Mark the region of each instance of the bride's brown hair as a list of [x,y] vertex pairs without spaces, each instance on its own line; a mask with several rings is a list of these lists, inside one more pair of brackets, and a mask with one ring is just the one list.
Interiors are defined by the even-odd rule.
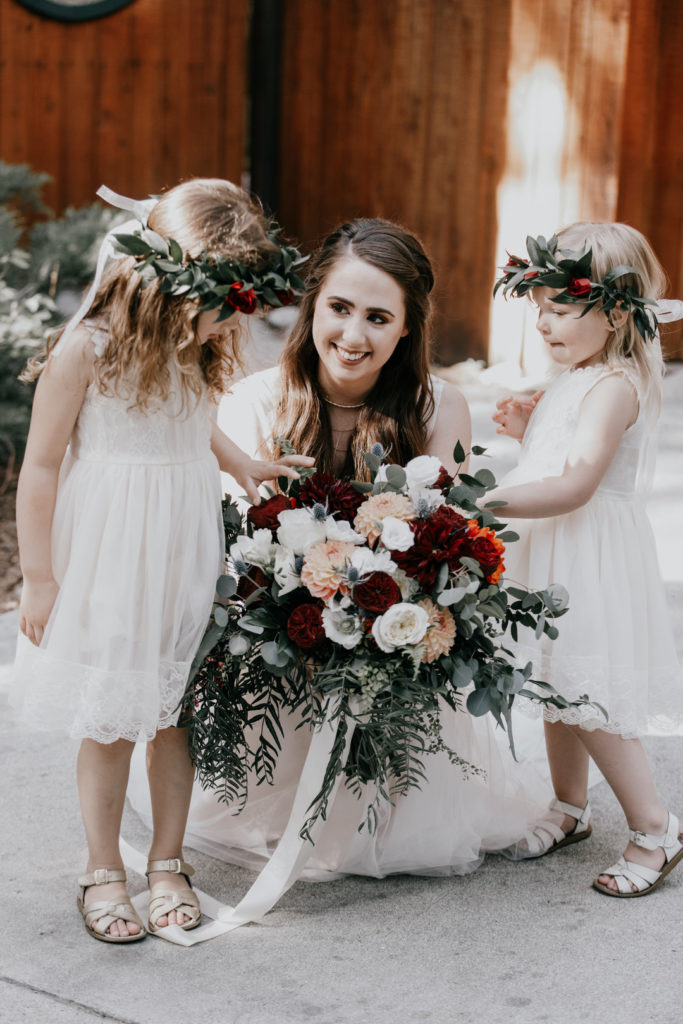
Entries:
[[[227,388],[238,358],[239,327],[229,328],[227,341],[218,336],[200,346],[195,331],[201,302],[160,292],[157,281],[144,288],[133,257],[116,259],[105,272],[87,318],[104,323],[108,336],[103,352],[95,364],[95,381],[100,391],[110,395],[122,383],[135,388],[135,405],[144,409],[152,397],[168,398],[171,386],[171,365],[178,371],[186,394],[200,395],[205,381],[212,397],[218,398]],[[202,252],[212,255],[231,257],[249,266],[261,266],[278,249],[267,236],[267,225],[261,207],[240,188],[223,179],[196,178],[180,184],[162,194],[149,215],[148,226],[164,238],[175,238],[185,253],[194,258]],[[25,372],[24,379],[33,379],[45,364],[34,359]],[[61,330],[49,341],[47,355],[60,338]]]
[[435,407],[429,371],[431,312],[430,296],[434,283],[431,264],[419,240],[400,226],[381,219],[356,219],[342,225],[327,237],[312,257],[298,319],[287,342],[281,361],[281,395],[277,409],[274,436],[289,439],[298,453],[315,457],[318,471],[332,473],[334,453],[330,421],[318,384],[318,355],[313,342],[312,326],[315,304],[326,279],[338,260],[347,257],[357,258],[390,275],[400,286],[404,296],[406,336],[401,338],[361,410],[351,441],[343,472],[358,479],[367,479],[368,473],[362,456],[378,441],[388,453],[388,461],[403,463],[424,452],[427,440],[427,427]]

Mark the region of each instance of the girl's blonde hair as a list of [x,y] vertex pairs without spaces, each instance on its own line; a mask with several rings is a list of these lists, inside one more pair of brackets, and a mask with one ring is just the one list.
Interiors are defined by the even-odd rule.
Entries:
[[403,463],[424,452],[427,440],[427,426],[433,413],[434,403],[429,368],[431,333],[431,294],[434,279],[430,261],[418,239],[399,225],[380,219],[356,219],[342,225],[326,238],[312,256],[298,318],[286,344],[281,360],[281,397],[277,410],[274,434],[288,439],[299,453],[314,456],[318,471],[333,473],[334,450],[329,416],[318,385],[318,356],[313,339],[312,327],[316,302],[328,276],[340,259],[357,258],[389,274],[401,288],[405,304],[405,323],[408,333],[399,340],[361,411],[351,439],[343,474],[364,480],[369,476],[363,457],[376,441],[381,443],[391,462]]
[[[655,300],[663,296],[667,284],[666,275],[649,242],[638,230],[626,224],[615,222],[578,222],[558,231],[558,249],[578,250],[592,249],[591,280],[600,282],[610,270],[622,265],[633,267],[637,274],[624,274],[614,281],[617,287],[628,287],[636,295]],[[646,341],[637,329],[630,313],[623,324],[610,333],[604,352],[605,361],[608,365],[636,372],[642,386],[641,399],[658,409],[661,401],[661,384],[663,364],[658,340]]]
[[[184,395],[200,395],[206,383],[212,397],[218,398],[227,387],[238,357],[239,328],[225,328],[200,346],[195,333],[201,302],[160,292],[156,281],[144,288],[133,257],[118,258],[108,266],[87,317],[105,325],[109,337],[95,365],[95,381],[101,393],[112,394],[123,384],[134,392],[134,404],[144,410],[152,398],[168,399],[172,382],[172,367],[182,384]],[[278,249],[267,236],[267,225],[261,206],[240,188],[223,179],[198,178],[179,184],[162,194],[149,215],[148,226],[166,239],[175,238],[185,253],[194,258],[201,253],[233,258],[253,267],[266,263]],[[33,360],[26,369],[24,379],[34,379],[46,363]],[[61,336],[61,330],[48,342],[47,356]]]

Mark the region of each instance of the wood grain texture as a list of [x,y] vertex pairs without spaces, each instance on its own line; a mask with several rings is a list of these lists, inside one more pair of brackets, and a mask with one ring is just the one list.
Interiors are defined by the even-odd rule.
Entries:
[[46,201],[57,210],[91,201],[100,182],[128,195],[142,196],[195,175],[227,177],[239,183],[245,170],[246,71],[249,0],[141,0],[105,18],[77,23],[62,23],[32,14],[11,0],[0,0],[0,156],[8,162],[29,164],[54,176],[46,191]]

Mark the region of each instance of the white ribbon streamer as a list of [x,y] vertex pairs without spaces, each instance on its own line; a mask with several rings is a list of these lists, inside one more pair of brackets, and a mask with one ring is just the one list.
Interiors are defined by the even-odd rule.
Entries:
[[[298,878],[303,867],[311,854],[325,822],[320,816],[310,830],[311,841],[302,839],[299,833],[312,802],[320,791],[340,723],[338,703],[328,708],[322,723],[314,732],[302,771],[288,823],[275,851],[239,904],[233,908],[223,904],[196,888],[203,914],[213,919],[211,923],[188,931],[173,925],[160,929],[156,935],[180,945],[189,946],[223,935],[247,923],[258,921],[271,909]],[[121,854],[126,867],[144,876],[147,859],[121,838],[120,843]],[[144,892],[133,899],[133,905],[144,920],[147,914],[148,893]],[[356,722],[347,718],[347,731],[342,759],[344,765],[346,761]],[[341,772],[335,781],[329,800],[332,805],[342,779]]]
[[57,343],[51,351],[51,355],[57,355],[63,350],[68,339],[87,314],[96,296],[108,260],[122,258],[125,254],[119,252],[114,245],[114,234],[130,233],[145,225],[150,212],[157,200],[152,198],[145,200],[136,200],[122,196],[102,185],[95,194],[113,207],[133,213],[136,218],[115,227],[105,235],[101,244],[94,278],[77,311],[67,323]]

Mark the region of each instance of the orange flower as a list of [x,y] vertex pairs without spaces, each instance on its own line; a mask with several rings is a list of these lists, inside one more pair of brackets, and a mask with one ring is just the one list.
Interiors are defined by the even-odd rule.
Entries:
[[487,581],[494,584],[498,582],[505,568],[503,557],[505,550],[505,546],[495,532],[487,527],[481,527],[476,520],[471,520],[467,522],[469,527],[467,535],[469,543],[462,553],[468,555],[478,561],[486,576]]
[[380,536],[382,531],[381,521],[385,518],[390,516],[400,520],[407,521],[415,519],[415,513],[412,503],[408,497],[394,492],[385,492],[370,496],[360,507],[354,519],[354,529],[367,537],[368,544],[372,546]]
[[343,578],[346,573],[346,569],[356,546],[348,542],[334,541],[316,543],[306,553],[301,573],[301,581],[308,589],[312,595],[327,602],[339,592],[346,595],[349,591],[349,585]]
[[436,660],[440,656],[449,652],[453,644],[456,634],[456,626],[455,621],[450,610],[436,605],[428,598],[424,598],[417,603],[428,613],[429,622],[424,639],[425,649],[422,660],[426,663],[430,663]]

